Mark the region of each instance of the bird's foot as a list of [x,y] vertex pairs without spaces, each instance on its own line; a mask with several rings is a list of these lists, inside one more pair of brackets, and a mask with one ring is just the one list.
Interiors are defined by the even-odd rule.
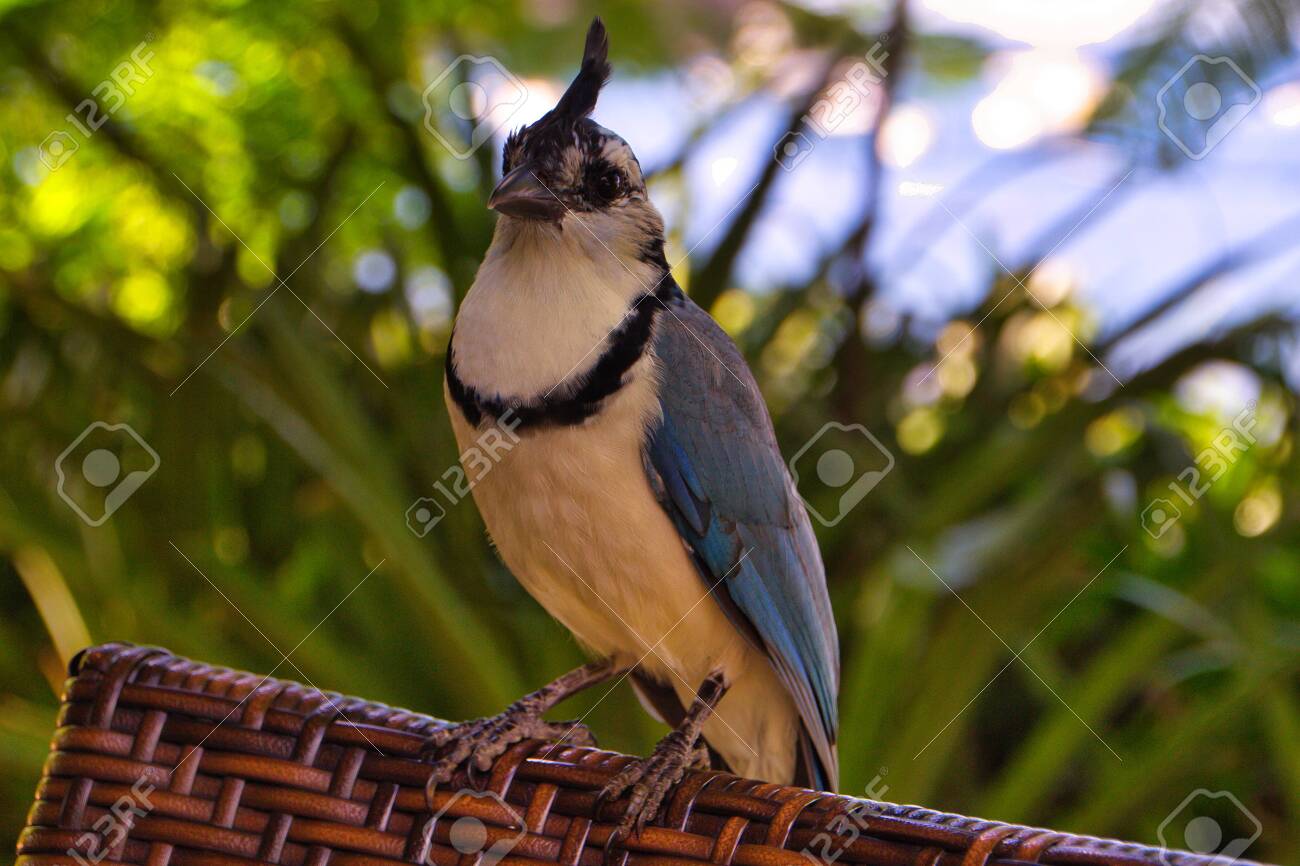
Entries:
[[670,789],[692,768],[708,769],[710,762],[708,750],[703,744],[692,742],[680,731],[674,731],[661,740],[650,757],[639,760],[625,768],[607,782],[598,795],[597,815],[603,803],[618,799],[630,790],[628,804],[619,823],[605,844],[606,863],[610,861],[611,855],[628,836],[639,835],[647,824],[656,817]]
[[425,745],[425,754],[433,761],[433,770],[427,786],[427,794],[431,796],[436,786],[451,781],[458,769],[486,772],[495,760],[515,744],[527,739],[539,739],[579,746],[596,746],[596,741],[590,730],[578,721],[550,722],[541,718],[542,708],[525,699],[515,703],[498,715],[465,722],[437,730]]

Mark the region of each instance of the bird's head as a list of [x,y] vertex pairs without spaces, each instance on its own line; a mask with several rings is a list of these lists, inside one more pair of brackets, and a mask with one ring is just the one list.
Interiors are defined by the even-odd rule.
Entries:
[[510,134],[503,148],[502,176],[487,205],[505,217],[501,223],[560,229],[569,221],[579,220],[598,238],[645,244],[662,235],[663,221],[649,200],[640,166],[627,141],[590,119],[600,91],[610,75],[608,34],[600,18],[594,19],[588,32],[580,71],[553,109],[535,122]]

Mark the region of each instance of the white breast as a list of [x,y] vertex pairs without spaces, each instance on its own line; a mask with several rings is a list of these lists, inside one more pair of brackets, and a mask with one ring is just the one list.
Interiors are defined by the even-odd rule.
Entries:
[[563,229],[547,224],[503,220],[471,289],[458,311],[453,344],[460,379],[483,394],[525,399],[548,393],[557,383],[594,364],[612,331],[621,323],[636,298],[655,287],[659,275],[633,255],[620,257],[610,252],[615,240],[602,239],[569,220]]

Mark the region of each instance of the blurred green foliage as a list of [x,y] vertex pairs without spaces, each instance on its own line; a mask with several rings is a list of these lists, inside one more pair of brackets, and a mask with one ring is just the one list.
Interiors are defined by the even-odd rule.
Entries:
[[[0,606],[0,827],[17,831],[44,758],[66,655],[88,640],[125,639],[455,718],[486,713],[580,661],[574,642],[521,591],[494,557],[472,504],[461,504],[423,538],[408,530],[405,513],[457,458],[440,394],[450,310],[413,302],[410,291],[360,292],[353,269],[363,251],[385,251],[397,268],[392,282],[465,292],[490,235],[491,148],[466,163],[451,158],[422,127],[421,88],[460,50],[488,52],[534,75],[567,76],[589,12],[561,3],[220,3],[0,3]],[[845,522],[819,529],[842,637],[843,790],[854,794],[882,772],[890,800],[1153,842],[1162,821],[1193,789],[1231,790],[1265,827],[1250,856],[1284,861],[1300,853],[1300,542],[1295,494],[1294,397],[1279,374],[1286,321],[1246,321],[1185,346],[1115,385],[1096,362],[1122,335],[1100,332],[1089,310],[1030,275],[1037,260],[989,280],[987,299],[934,335],[905,321],[880,328],[874,277],[855,265],[872,242],[872,210],[806,284],[758,297],[733,284],[731,270],[770,186],[762,185],[710,253],[679,267],[681,282],[737,336],[769,396],[784,451],[791,455],[829,419],[866,425],[897,455],[897,466]],[[86,527],[57,496],[53,464],[91,421],[128,422],[162,457],[160,470],[101,528]],[[1157,539],[1143,529],[1142,513],[1234,419],[1179,397],[1199,377],[1243,377],[1258,390],[1254,444]],[[725,58],[737,24],[720,8],[625,3],[606,10],[620,76],[668,68],[711,44]],[[42,168],[37,147],[115,67],[145,45],[152,73],[57,172]],[[661,732],[625,690],[573,699],[609,747],[643,752]],[[802,41],[860,54],[890,18],[873,6],[848,19],[773,6]],[[942,81],[965,81],[978,71],[982,48],[961,38],[910,34],[910,60]],[[1128,56],[1115,81],[1135,88],[1180,36],[1176,19]],[[1240,262],[1226,262],[1128,328],[1132,333],[1176,309]],[[1278,46],[1243,27],[1241,38],[1261,65],[1276,61]],[[1117,96],[1097,109],[1111,134],[1124,135],[1125,103]],[[1274,7],[1259,2],[1241,16],[1272,34]],[[680,159],[662,170],[656,184],[679,184]],[[740,69],[741,91],[770,83]]]

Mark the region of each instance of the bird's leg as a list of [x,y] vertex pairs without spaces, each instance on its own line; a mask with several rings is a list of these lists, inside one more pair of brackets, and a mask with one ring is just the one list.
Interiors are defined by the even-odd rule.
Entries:
[[704,681],[680,725],[657,744],[651,756],[626,767],[607,783],[598,796],[598,802],[616,799],[631,789],[628,805],[618,826],[605,845],[607,854],[632,833],[639,834],[656,815],[670,788],[682,778],[688,768],[695,766],[709,767],[708,750],[702,747],[700,739],[703,726],[730,686],[720,672],[715,672]]
[[614,677],[623,671],[609,659],[583,665],[513,703],[498,715],[465,722],[439,730],[431,736],[425,747],[426,754],[435,757],[427,791],[431,794],[435,785],[448,782],[460,766],[466,765],[483,772],[512,745],[526,739],[543,739],[583,746],[595,745],[595,740],[589,730],[578,721],[549,722],[541,718],[542,714],[569,696]]

